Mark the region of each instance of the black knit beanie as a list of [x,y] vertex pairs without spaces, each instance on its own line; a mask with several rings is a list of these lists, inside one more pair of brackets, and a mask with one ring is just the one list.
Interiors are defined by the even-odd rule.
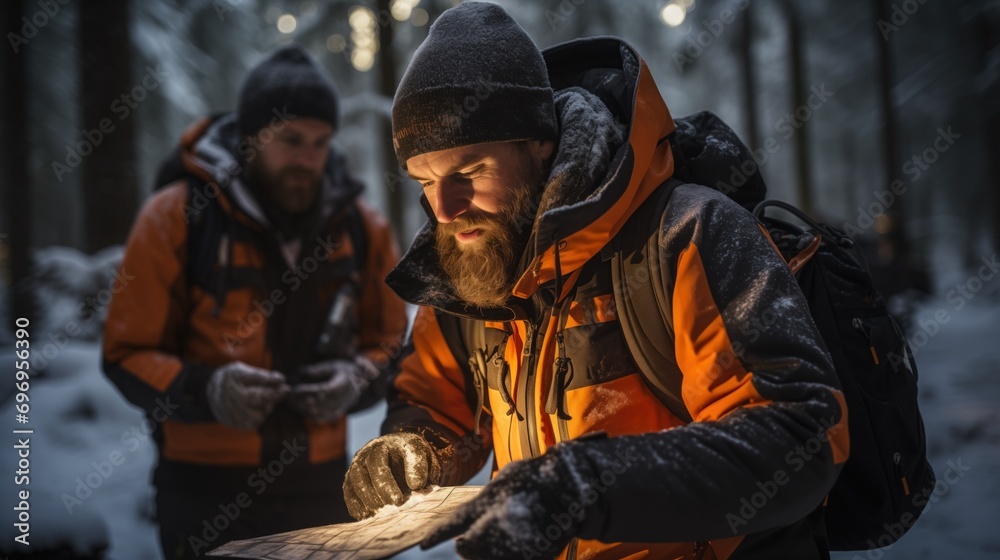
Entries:
[[238,108],[238,121],[241,134],[250,135],[269,125],[275,119],[309,117],[327,121],[336,129],[338,125],[338,96],[334,85],[328,73],[313,60],[303,48],[297,45],[290,45],[279,49],[252,70],[243,83]]
[[479,2],[467,2],[445,11],[430,28],[428,36],[414,54],[396,92],[392,108],[393,140],[397,158],[402,168],[410,157],[428,152],[482,143],[534,139],[555,139],[558,128],[553,96],[545,63],[539,50],[523,29],[498,5]]

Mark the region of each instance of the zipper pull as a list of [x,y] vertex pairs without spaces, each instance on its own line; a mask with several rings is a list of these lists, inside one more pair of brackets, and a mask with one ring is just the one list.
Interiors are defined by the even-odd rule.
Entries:
[[477,405],[474,417],[474,428],[478,434],[480,427],[480,423],[485,404],[488,402],[488,389],[482,364],[483,358],[483,353],[481,349],[477,349],[473,357],[470,357],[469,364],[473,374],[473,382],[477,396]]
[[893,459],[895,466],[896,472],[900,479],[904,490],[904,495],[908,496],[910,492],[909,493],[908,483],[906,477],[902,473],[900,464],[901,460],[901,455],[898,451],[893,454]]
[[703,557],[708,544],[709,543],[700,541],[695,543],[693,552],[695,560],[701,560]]
[[566,379],[566,375],[570,367],[570,360],[566,355],[563,331],[558,331],[556,334],[558,353],[555,363],[555,367],[552,373],[551,385],[546,403],[545,410],[547,414],[558,414],[558,417],[563,420],[568,420],[572,419],[564,409],[564,404]]
[[869,349],[875,365],[879,365],[879,361],[875,347],[874,347],[872,331],[866,327],[860,318],[854,318],[852,321],[852,325],[857,329],[868,339],[869,345]]
[[523,356],[528,356],[531,352],[533,344],[534,332],[534,325],[530,322],[527,323],[526,330],[525,341],[522,353]]

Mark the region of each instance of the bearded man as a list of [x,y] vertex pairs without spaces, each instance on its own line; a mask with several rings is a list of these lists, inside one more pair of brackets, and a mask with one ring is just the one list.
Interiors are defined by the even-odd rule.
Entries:
[[328,75],[300,46],[280,48],[251,71],[243,85],[237,111],[200,120],[184,133],[180,147],[162,166],[158,189],[140,211],[126,246],[122,267],[134,280],[111,300],[105,329],[104,371],[130,401],[146,411],[160,455],[153,478],[161,546],[166,560],[197,557],[227,541],[349,520],[340,485],[346,471],[346,416],[378,401],[384,393],[387,369],[407,325],[403,302],[386,287],[384,277],[398,259],[398,249],[385,219],[358,198],[364,186],[347,172],[345,157],[330,144],[339,122],[336,91]]
[[[683,558],[688,559],[827,558],[817,511],[847,456],[846,410],[836,373],[793,275],[748,211],[716,189],[690,184],[677,185],[654,224],[659,224],[657,257],[672,308],[675,362],[660,365],[681,370],[684,414],[674,414],[648,386],[622,333],[610,261],[621,248],[613,242],[625,223],[674,176],[682,143],[700,175],[716,182],[751,154],[726,127],[707,128],[707,117],[673,120],[640,56],[622,40],[607,37],[574,41],[542,52],[499,6],[470,1],[444,12],[414,55],[396,93],[392,109],[394,145],[399,162],[421,186],[430,219],[386,281],[397,294],[420,307],[400,369],[391,382],[383,434],[356,453],[345,480],[345,498],[353,516],[363,519],[427,486],[464,484],[494,455],[493,477],[482,493],[458,510],[424,545],[458,536],[457,551],[466,558]],[[788,462],[805,445],[817,452],[793,465]],[[778,318],[761,325],[760,316]]]

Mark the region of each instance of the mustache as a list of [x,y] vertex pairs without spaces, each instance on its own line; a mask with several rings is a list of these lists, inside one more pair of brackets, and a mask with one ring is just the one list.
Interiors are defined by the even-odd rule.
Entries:
[[280,174],[284,176],[299,175],[306,175],[311,177],[320,175],[323,171],[316,171],[309,169],[305,167],[297,166],[287,167],[281,170]]
[[498,216],[478,214],[471,216],[467,216],[467,214],[462,214],[450,222],[436,224],[440,232],[447,235],[453,235],[458,233],[475,229],[492,230],[500,226],[502,219]]

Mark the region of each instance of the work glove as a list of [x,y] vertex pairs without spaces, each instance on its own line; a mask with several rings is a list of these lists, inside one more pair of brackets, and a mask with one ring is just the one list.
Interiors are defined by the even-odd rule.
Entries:
[[262,424],[278,402],[288,394],[289,387],[281,373],[251,366],[242,362],[236,361],[222,366],[213,371],[206,386],[206,395],[209,406],[216,420],[221,423],[242,430],[255,430]]
[[462,557],[488,560],[534,558],[555,558],[581,530],[587,508],[597,500],[597,493],[587,486],[592,468],[572,451],[572,444],[557,444],[540,457],[511,463],[504,467],[480,494],[459,508],[421,544],[421,548],[429,548],[457,536],[456,550]]
[[392,433],[372,440],[357,452],[347,472],[343,488],[348,511],[354,518],[359,520],[373,516],[377,510],[386,505],[402,505],[414,491],[439,483],[441,476],[441,466],[435,450],[422,436],[411,433]]
[[300,371],[300,378],[305,382],[292,386],[290,396],[290,405],[304,417],[319,422],[331,422],[343,417],[360,398],[370,384],[379,374],[378,369],[366,358],[359,356],[352,360],[332,360],[321,362],[307,366]]

